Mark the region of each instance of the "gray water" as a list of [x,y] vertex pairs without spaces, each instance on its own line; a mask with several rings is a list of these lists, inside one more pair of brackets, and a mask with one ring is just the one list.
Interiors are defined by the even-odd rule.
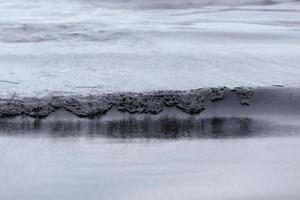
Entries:
[[300,199],[300,159],[299,155],[300,149],[300,137],[264,137],[225,139],[173,139],[169,140],[161,139],[113,139],[97,137],[53,137],[42,135],[27,134],[20,136],[0,135],[0,156],[1,160],[0,171],[0,194],[1,200],[30,200],[34,199],[47,200],[55,200],[59,199],[70,200],[92,199],[119,200],[162,199],[166,200],[181,199],[267,199]]

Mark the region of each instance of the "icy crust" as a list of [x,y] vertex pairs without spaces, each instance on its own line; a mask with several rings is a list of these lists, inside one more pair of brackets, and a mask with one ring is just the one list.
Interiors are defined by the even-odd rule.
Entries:
[[255,91],[251,88],[242,87],[231,89],[224,87],[220,88],[204,88],[185,91],[158,91],[143,93],[125,92],[127,93],[117,93],[101,95],[79,96],[70,96],[66,97],[62,96],[58,96],[39,98],[12,98],[0,99],[0,118],[19,116],[29,116],[35,118],[46,118],[51,113],[58,110],[62,110],[70,112],[79,117],[86,118],[92,118],[100,115],[104,115],[113,107],[122,112],[145,114],[157,114],[163,111],[164,108],[169,107],[175,107],[188,114],[198,114],[205,110],[205,105],[207,101],[215,102],[223,100],[227,94],[235,94],[239,100],[241,105],[249,105],[252,96]]

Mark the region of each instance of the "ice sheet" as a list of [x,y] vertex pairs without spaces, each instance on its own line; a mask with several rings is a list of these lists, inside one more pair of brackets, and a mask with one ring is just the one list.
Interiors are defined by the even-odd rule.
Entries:
[[[266,3],[266,1],[191,1],[200,4],[180,8],[170,7],[152,7],[128,6],[148,3],[144,1],[131,1],[127,4],[114,1],[108,4],[118,6],[109,6],[102,1],[48,1],[44,0],[29,1],[12,0],[1,3],[0,8],[0,96],[15,95],[27,96],[46,95],[50,93],[75,94],[103,93],[121,91],[144,91],[164,89],[187,89],[203,87],[233,86],[267,86],[278,84],[293,87],[299,87],[300,39],[300,4],[298,0],[293,2],[287,1]],[[155,1],[150,4],[159,5],[159,1]]]

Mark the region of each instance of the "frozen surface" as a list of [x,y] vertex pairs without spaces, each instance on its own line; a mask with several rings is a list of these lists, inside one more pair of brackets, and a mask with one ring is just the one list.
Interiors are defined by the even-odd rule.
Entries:
[[45,95],[49,93],[72,94],[103,93],[119,91],[143,91],[163,89],[186,89],[219,86],[266,86],[277,84],[296,87],[300,86],[299,78],[300,74],[300,1],[229,0],[217,1],[218,0],[147,1],[132,0],[127,2],[116,0],[111,1],[81,0],[30,0],[25,2],[20,0],[1,1],[0,8],[0,96],[15,94],[25,96]]
[[2,200],[29,200],[36,199],[55,200],[59,199],[74,200],[88,199],[119,200],[150,200],[154,199],[175,200],[179,199],[228,200],[279,200],[284,199],[295,200],[300,198],[300,175],[299,171],[300,163],[300,137],[294,137],[235,139],[189,140],[116,140],[74,137],[66,138],[50,138],[31,136],[14,137],[0,136],[0,156],[1,160],[0,171],[0,194]]

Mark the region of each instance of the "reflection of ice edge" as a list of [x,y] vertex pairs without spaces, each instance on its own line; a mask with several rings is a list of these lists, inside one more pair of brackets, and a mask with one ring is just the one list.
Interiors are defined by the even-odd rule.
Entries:
[[91,119],[81,118],[72,115],[70,116],[66,113],[59,112],[52,115],[46,119],[35,119],[28,117],[4,118],[0,118],[0,135],[9,135],[13,136],[22,135],[40,135],[54,137],[81,136],[90,137],[127,138],[169,138],[173,139],[178,138],[220,138],[270,136],[299,136],[300,126],[296,124],[277,123],[276,121],[268,121],[268,119],[264,119],[252,117],[216,117],[187,115],[181,116],[178,112],[173,116],[163,112],[157,115],[141,115],[121,113],[119,117],[109,116]]
[[190,114],[198,114],[205,110],[205,105],[207,101],[215,102],[223,100],[225,96],[234,93],[238,98],[241,105],[249,105],[254,92],[253,88],[242,87],[231,89],[224,87],[222,88],[205,88],[186,91],[161,91],[142,93],[127,92],[102,95],[79,96],[65,97],[61,96],[40,98],[26,98],[20,99],[16,98],[6,99],[0,99],[0,117],[2,118],[20,116],[29,116],[35,118],[45,118],[54,111],[61,110],[68,111],[81,118],[91,118],[105,114],[114,107],[119,111],[123,112],[143,114],[157,114],[163,111],[165,107],[175,107],[184,112]]
[[197,119],[196,117],[192,116],[185,118],[178,118],[163,116],[156,118],[150,116],[146,116],[142,118],[131,117],[118,120],[105,120],[95,119],[86,121],[81,119],[75,120],[65,120],[53,119],[39,120],[27,118],[20,119],[0,119],[0,133],[12,134],[16,135],[25,133],[36,134],[44,133],[59,137],[64,136],[74,136],[78,135],[97,136],[102,136],[116,138],[169,138],[192,137],[211,137],[215,138],[224,137],[242,137],[254,135],[256,129],[261,129],[259,122],[248,118],[211,118]]

